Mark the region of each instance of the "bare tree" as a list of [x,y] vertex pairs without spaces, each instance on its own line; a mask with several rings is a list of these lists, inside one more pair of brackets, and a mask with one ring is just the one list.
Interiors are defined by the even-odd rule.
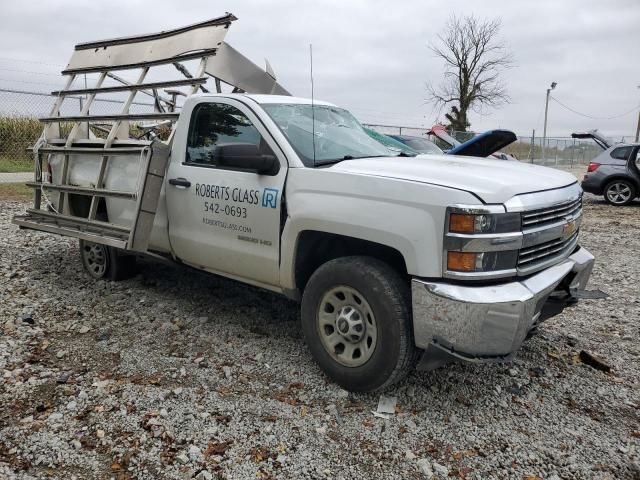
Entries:
[[429,99],[439,108],[450,107],[450,111],[445,115],[453,130],[465,131],[470,125],[468,118],[468,110],[479,111],[483,107],[496,107],[508,102],[509,97],[500,76],[503,70],[513,65],[512,57],[506,46],[498,38],[501,23],[499,19],[483,21],[471,16],[460,18],[453,16],[448,20],[443,34],[438,35],[438,41],[429,48],[445,63],[444,80],[439,85],[427,84]]

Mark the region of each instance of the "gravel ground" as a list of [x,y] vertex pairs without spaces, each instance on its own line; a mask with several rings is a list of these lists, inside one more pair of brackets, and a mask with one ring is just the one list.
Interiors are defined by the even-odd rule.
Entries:
[[[329,383],[313,362],[301,338],[297,305],[273,294],[216,277],[145,260],[138,277],[119,283],[91,280],[81,271],[77,242],[39,233],[19,232],[9,219],[27,205],[19,202],[0,202],[0,371],[0,478],[119,478],[179,479],[358,478],[575,479],[640,479],[640,268],[640,204],[613,209],[594,197],[586,196],[582,243],[598,258],[590,286],[610,294],[608,300],[586,300],[545,323],[512,364],[452,365],[430,373],[415,373],[385,394],[398,397],[396,414],[387,419],[373,417],[379,395],[352,395]],[[613,368],[608,374],[580,362],[581,349],[597,355]]]

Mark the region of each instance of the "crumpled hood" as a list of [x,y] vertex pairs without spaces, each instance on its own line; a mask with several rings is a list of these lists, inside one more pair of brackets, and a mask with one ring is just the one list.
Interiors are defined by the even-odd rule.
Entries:
[[554,169],[520,162],[508,162],[486,158],[463,157],[443,155],[421,155],[414,157],[389,157],[347,160],[330,167],[331,170],[357,174],[393,178],[450,187],[474,193],[486,203],[504,203],[515,195],[564,187],[576,183],[576,178],[571,174]]

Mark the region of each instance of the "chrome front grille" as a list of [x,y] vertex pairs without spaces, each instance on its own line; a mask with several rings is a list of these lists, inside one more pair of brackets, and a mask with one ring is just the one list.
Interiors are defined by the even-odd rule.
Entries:
[[578,242],[578,233],[582,212],[582,196],[574,200],[539,209],[522,212],[523,245],[518,254],[517,269],[519,275],[525,275],[542,269],[559,262],[571,255]]
[[545,208],[523,212],[522,215],[522,228],[526,230],[531,228],[549,225],[564,221],[566,217],[570,217],[579,216],[582,209],[582,195],[579,198],[572,201]]
[[573,235],[565,239],[559,238],[530,247],[521,249],[518,256],[518,261],[517,265],[519,270],[524,273],[529,270],[535,270],[555,262],[570,255],[577,244],[578,238],[577,230]]

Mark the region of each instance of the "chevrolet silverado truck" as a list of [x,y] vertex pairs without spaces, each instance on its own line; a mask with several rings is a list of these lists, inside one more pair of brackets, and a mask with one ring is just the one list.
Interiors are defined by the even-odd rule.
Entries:
[[[305,339],[314,359],[329,378],[350,391],[374,391],[398,382],[419,363],[428,369],[452,360],[483,362],[510,360],[538,323],[574,300],[575,291],[585,288],[595,259],[578,241],[582,211],[582,190],[572,175],[540,166],[480,158],[439,155],[399,156],[369,136],[349,112],[330,103],[288,96],[268,67],[263,71],[222,41],[233,16],[158,34],[78,45],[65,72],[67,83],[45,124],[43,135],[33,149],[35,161],[35,206],[13,220],[21,227],[75,237],[80,241],[81,260],[88,274],[97,279],[116,279],[131,275],[137,254],[157,257],[276,292],[301,302],[301,321]],[[89,114],[94,96],[126,91],[122,113],[115,115]],[[185,78],[163,82],[144,82],[149,67],[178,63]],[[134,95],[142,90],[159,97],[153,113],[129,113]],[[123,68],[137,70],[138,82],[105,87],[99,80]],[[62,116],[60,107],[66,95],[88,95],[81,115]],[[182,103],[158,93],[163,86],[187,86],[189,91]],[[72,82],[86,72],[100,73],[97,86],[75,89]],[[163,141],[151,121],[171,122],[170,132]],[[189,72],[183,63],[199,55],[196,73]],[[216,92],[203,92],[206,80],[215,80]],[[100,135],[95,125],[112,124],[108,134]]]

